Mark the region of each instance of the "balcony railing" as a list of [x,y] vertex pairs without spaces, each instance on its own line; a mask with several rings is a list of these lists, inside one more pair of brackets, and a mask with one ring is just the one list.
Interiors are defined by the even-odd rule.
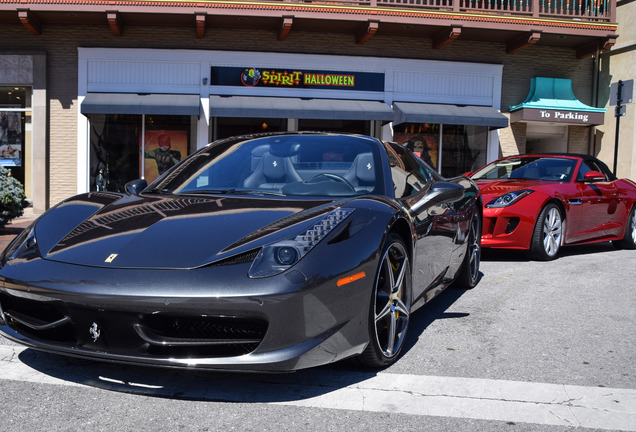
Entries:
[[332,0],[281,0],[285,2],[359,6],[414,9],[434,11],[444,11],[464,13],[483,13],[527,17],[615,23],[616,0]]

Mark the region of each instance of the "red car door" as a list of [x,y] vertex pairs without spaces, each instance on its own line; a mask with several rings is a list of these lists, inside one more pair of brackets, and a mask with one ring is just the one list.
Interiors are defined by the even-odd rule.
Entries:
[[588,161],[583,161],[577,177],[577,189],[579,196],[570,198],[570,205],[573,210],[573,214],[579,214],[569,220],[577,226],[570,231],[573,235],[568,243],[588,241],[609,237],[621,236],[623,228],[620,221],[624,219],[624,202],[620,201],[619,193],[614,181],[609,180],[606,175],[604,179],[586,180],[584,176],[586,172],[597,171]]

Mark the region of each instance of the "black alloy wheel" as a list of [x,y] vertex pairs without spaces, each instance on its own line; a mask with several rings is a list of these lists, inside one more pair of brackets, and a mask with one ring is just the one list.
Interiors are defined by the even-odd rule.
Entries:
[[411,289],[411,267],[405,244],[399,235],[391,233],[386,240],[373,291],[368,319],[370,339],[368,346],[359,357],[358,361],[364,366],[378,368],[387,366],[395,362],[401,352],[405,342],[410,316],[412,290]]
[[454,283],[453,287],[465,289],[471,289],[475,287],[479,279],[479,273],[481,253],[481,221],[478,213],[476,211],[472,218],[470,229],[468,236],[466,254]]

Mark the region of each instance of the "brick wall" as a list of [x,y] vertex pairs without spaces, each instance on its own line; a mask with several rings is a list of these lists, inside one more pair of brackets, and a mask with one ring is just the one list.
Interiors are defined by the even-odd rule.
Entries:
[[49,50],[48,65],[48,81],[47,85],[49,98],[49,140],[50,204],[52,205],[76,193],[77,186],[77,50],[69,32],[59,32],[58,37],[59,46],[54,49]]
[[585,154],[589,153],[589,149],[590,145],[589,141],[590,137],[590,128],[586,126],[570,126],[568,132],[568,152],[573,153],[580,153]]
[[500,156],[507,156],[524,153],[526,152],[526,123],[513,123],[508,128],[500,130]]

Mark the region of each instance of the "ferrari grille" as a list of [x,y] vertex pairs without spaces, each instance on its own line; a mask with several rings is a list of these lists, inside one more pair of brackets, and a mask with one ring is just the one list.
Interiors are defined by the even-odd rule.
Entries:
[[192,358],[217,357],[230,357],[248,354],[256,349],[264,337],[268,327],[267,320],[250,317],[240,317],[193,315],[178,316],[161,313],[142,314],[131,312],[110,310],[106,312],[84,306],[68,304],[60,301],[46,301],[23,298],[0,293],[0,310],[8,326],[28,338],[54,346],[95,350],[107,350],[114,353],[126,353],[133,350],[139,355],[149,357]]
[[68,316],[63,313],[63,308],[60,303],[39,301],[10,296],[0,295],[0,308],[5,316],[6,324],[30,337],[35,336],[42,339],[57,342],[72,342],[72,333],[69,333],[70,323]]
[[179,317],[163,316],[158,314],[146,317],[141,324],[135,326],[136,331],[142,339],[149,344],[150,352],[158,355],[201,356],[221,357],[243,355],[252,352],[260,343],[267,329],[267,323],[263,320],[248,318],[222,317]]
[[64,315],[59,308],[52,302],[47,302],[35,301],[11,296],[2,296],[0,299],[2,306],[4,312],[9,315],[16,313],[22,314],[28,317],[32,317],[34,321],[51,322],[64,318]]

